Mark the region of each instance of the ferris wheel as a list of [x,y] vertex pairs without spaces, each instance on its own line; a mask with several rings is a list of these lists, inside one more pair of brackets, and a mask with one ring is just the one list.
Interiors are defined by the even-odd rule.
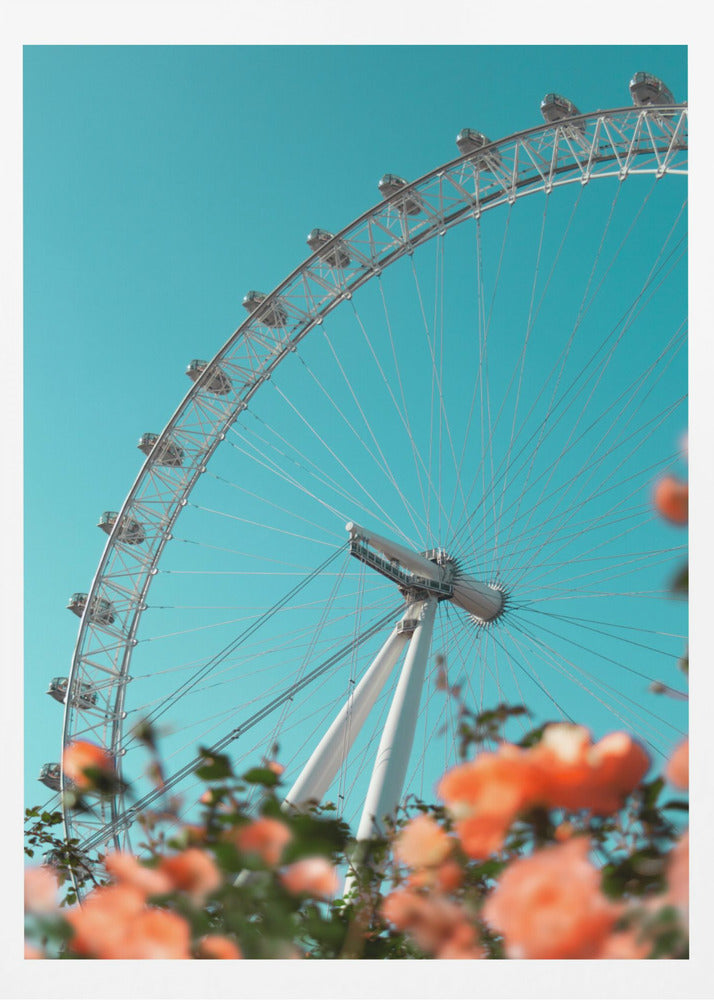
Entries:
[[[687,414],[686,229],[687,111],[656,78],[638,72],[630,83],[632,106],[584,114],[556,93],[543,98],[542,124],[494,142],[469,127],[457,135],[457,156],[412,183],[390,173],[381,177],[379,202],[336,234],[316,227],[307,236],[310,255],[269,294],[247,290],[245,318],[213,358],[189,361],[190,386],[163,430],[140,435],[145,460],[121,507],[103,512],[98,526],[109,536],[90,587],[69,600],[81,621],[69,675],[52,679],[49,693],[64,705],[62,745],[81,738],[105,747],[138,796],[100,801],[91,813],[65,812],[65,831],[88,853],[131,846],[131,827],[159,793],[141,777],[147,760],[132,727],[143,719],[159,728],[169,788],[189,819],[200,791],[194,772],[198,745],[229,754],[238,769],[275,756],[284,767],[286,804],[331,800],[363,839],[379,831],[407,792],[430,801],[436,780],[459,756],[459,697],[476,710],[525,703],[534,716],[511,719],[512,736],[546,719],[633,730],[656,758],[665,756],[686,726],[683,703],[657,697],[651,685],[670,679],[685,640],[686,610],[668,595],[667,576],[683,551],[682,538],[651,510],[651,485],[677,457]],[[43,767],[40,780],[59,793],[66,787],[60,763]]]

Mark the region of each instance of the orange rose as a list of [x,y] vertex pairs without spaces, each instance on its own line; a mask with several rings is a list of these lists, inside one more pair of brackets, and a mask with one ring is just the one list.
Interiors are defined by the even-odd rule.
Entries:
[[64,775],[81,791],[91,790],[95,784],[95,775],[91,772],[99,772],[100,776],[112,777],[114,773],[114,763],[109,753],[103,748],[86,741],[76,741],[66,746],[63,752],[63,767]]
[[442,779],[437,790],[454,820],[456,832],[465,852],[472,858],[482,859],[501,849],[507,830],[518,813],[538,801],[542,786],[542,776],[528,752],[504,743],[496,753],[482,753],[474,761],[451,768]]
[[57,901],[58,883],[57,878],[53,870],[44,865],[25,869],[24,876],[24,907],[26,912],[37,914],[46,914],[54,912],[58,905]]
[[640,939],[638,932],[633,929],[613,933],[605,939],[599,951],[595,957],[599,959],[621,960],[628,959],[647,959],[652,949],[652,942],[644,939]]
[[190,959],[190,927],[184,918],[172,912],[155,907],[149,907],[128,924],[125,935],[116,941],[99,957],[117,959]]
[[421,814],[408,822],[399,833],[394,842],[394,856],[397,861],[413,868],[432,867],[440,864],[452,850],[453,841],[432,816]]
[[412,888],[421,888],[432,887],[445,894],[453,892],[462,884],[464,873],[460,864],[454,860],[448,859],[442,864],[432,868],[419,868],[410,873],[405,883]]
[[408,933],[422,951],[444,958],[482,957],[476,942],[478,936],[463,907],[433,892],[428,897],[407,888],[394,890],[382,902],[382,915],[400,930]]
[[677,746],[668,763],[665,771],[665,775],[668,782],[681,789],[688,789],[689,783],[689,758],[688,737]]
[[100,886],[87,895],[83,904],[67,911],[65,915],[74,932],[69,944],[72,951],[87,958],[110,959],[189,959],[190,929],[185,920],[176,914],[159,908],[146,906],[143,893],[131,885]]
[[282,821],[268,817],[261,818],[238,828],[231,832],[231,839],[234,839],[239,849],[245,853],[259,855],[265,864],[271,867],[276,866],[279,862],[285,847],[292,839],[292,834],[288,826]]
[[675,524],[684,525],[688,524],[688,484],[671,475],[660,480],[654,489],[654,505],[658,512],[666,519]]
[[600,872],[588,861],[589,841],[585,838],[577,837],[563,844],[536,851],[532,856],[516,860],[507,867],[483,909],[483,917],[495,931],[503,935],[505,951],[508,958],[561,959],[594,957],[621,913],[621,907],[612,904],[600,891]]
[[624,732],[615,732],[607,735],[592,747],[588,755],[592,770],[593,801],[589,805],[590,811],[597,815],[607,815],[621,808],[624,800],[640,783],[647,773],[650,765],[650,759],[643,747]]
[[112,953],[120,944],[127,932],[129,924],[136,919],[145,907],[145,898],[142,892],[131,886],[102,886],[91,891],[86,897],[81,907],[77,906],[66,911],[65,917],[73,929],[73,936],[70,942],[70,947],[76,954],[98,958],[116,957]]
[[157,869],[149,868],[143,865],[131,854],[127,852],[115,852],[106,856],[104,860],[104,867],[117,883],[133,887],[145,895],[158,895],[170,892],[174,885],[168,876]]
[[234,941],[227,937],[220,935],[205,935],[199,942],[197,948],[197,957],[201,959],[222,959],[227,960],[243,958],[242,953]]
[[583,727],[565,723],[546,726],[541,741],[532,750],[533,759],[541,769],[543,786],[543,805],[575,811],[587,810],[596,815],[608,815],[620,809],[624,799],[640,782],[649,768],[649,758],[643,748],[626,733],[611,733],[593,746],[589,731]]
[[187,893],[197,905],[201,904],[209,894],[219,888],[222,882],[221,875],[212,858],[205,851],[195,847],[191,847],[177,855],[163,858],[158,867],[158,872],[167,877],[174,888]]
[[339,880],[337,872],[333,865],[324,857],[309,857],[300,860],[289,866],[280,876],[283,884],[289,892],[295,895],[308,895],[316,898],[327,899],[336,895],[339,887]]

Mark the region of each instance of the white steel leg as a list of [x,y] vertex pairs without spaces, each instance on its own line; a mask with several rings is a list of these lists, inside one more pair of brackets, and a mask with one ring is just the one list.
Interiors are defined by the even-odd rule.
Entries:
[[[358,733],[377,699],[388,677],[400,656],[409,637],[406,633],[398,632],[396,626],[361,680],[350,696],[315,750],[298,778],[286,796],[284,807],[301,808],[311,801],[320,801],[344,762]],[[410,606],[403,618],[414,617],[414,609]]]
[[[357,841],[364,841],[383,832],[383,820],[394,813],[400,801],[415,732],[418,711],[431,641],[437,602],[436,598],[430,598],[421,605],[420,620],[413,634],[382,735],[357,834]],[[420,606],[416,605],[411,613],[414,618]]]

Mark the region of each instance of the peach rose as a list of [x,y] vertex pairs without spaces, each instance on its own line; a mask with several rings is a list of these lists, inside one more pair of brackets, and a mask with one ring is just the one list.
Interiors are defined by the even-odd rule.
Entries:
[[24,959],[29,959],[34,960],[45,959],[46,957],[43,951],[25,942],[24,945]]
[[620,809],[626,796],[638,785],[648,770],[650,761],[644,749],[627,734],[622,732],[610,733],[593,746],[589,731],[583,727],[564,723],[558,723],[546,727],[541,740],[532,750],[533,760],[541,770],[543,791],[542,798],[544,805],[573,811],[586,810],[596,815],[608,815]]
[[66,911],[65,916],[74,933],[69,943],[71,948],[76,954],[99,958],[115,957],[112,953],[126,935],[129,924],[136,919],[145,907],[145,898],[143,893],[131,886],[102,886],[91,891],[86,897],[82,906],[76,906]]
[[88,894],[82,906],[76,906],[66,912],[66,918],[74,932],[69,944],[74,953],[88,958],[109,959],[189,959],[190,929],[185,920],[177,914],[155,907],[146,907],[143,893],[132,885],[101,886]]
[[650,765],[650,759],[643,747],[625,732],[613,732],[604,737],[589,750],[588,758],[592,768],[592,781],[594,800],[589,807],[590,811],[597,815],[607,815],[621,808],[624,800],[640,783],[647,773]]
[[157,869],[147,867],[143,865],[131,854],[127,852],[114,852],[104,857],[104,867],[116,883],[133,887],[145,895],[158,895],[170,892],[173,887],[172,880],[164,873]]
[[266,865],[273,867],[279,863],[284,849],[292,839],[292,834],[288,826],[282,821],[268,817],[262,817],[252,822],[236,829],[229,834],[243,853],[258,854]]
[[541,794],[542,778],[529,753],[514,746],[503,744],[496,753],[483,753],[473,761],[453,768],[446,773],[439,784],[437,791],[455,822],[455,829],[464,850],[471,858],[482,859],[501,849],[507,830],[518,813],[538,801]]
[[484,959],[485,951],[478,943],[478,936],[474,926],[464,920],[457,922],[446,942],[437,951],[435,957],[441,960],[467,960]]
[[653,500],[656,510],[667,520],[675,524],[684,525],[688,523],[688,483],[673,476],[666,476],[657,483],[654,491]]
[[241,951],[233,940],[225,936],[219,935],[205,935],[199,942],[197,948],[197,957],[200,959],[222,959],[226,960],[239,959],[243,958]]
[[24,908],[26,912],[37,914],[48,914],[54,912],[58,905],[57,901],[58,883],[56,875],[52,869],[44,865],[25,869],[24,876]]
[[432,816],[425,814],[421,814],[409,821],[399,833],[394,842],[394,856],[397,861],[412,868],[429,867],[437,866],[444,861],[452,849],[453,841]]
[[665,776],[668,782],[681,789],[688,789],[689,783],[689,755],[688,738],[686,738],[676,747],[667,765],[665,772]]
[[63,752],[63,767],[64,775],[81,791],[89,790],[95,786],[95,779],[93,775],[86,773],[95,771],[104,776],[110,777],[114,775],[115,770],[113,761],[109,753],[103,748],[86,741],[76,741],[67,745]]
[[621,913],[621,907],[611,903],[600,891],[600,872],[588,861],[589,841],[585,838],[577,837],[563,844],[545,848],[511,863],[505,870],[483,909],[483,917],[495,931],[503,935],[505,951],[508,958],[561,959],[594,957]]
[[308,895],[316,898],[327,899],[336,895],[339,887],[339,879],[336,869],[326,858],[317,856],[304,858],[287,867],[280,877],[283,884],[289,892],[295,895]]
[[169,857],[162,858],[158,867],[159,874],[166,876],[174,888],[187,893],[196,904],[200,905],[210,893],[219,888],[222,882],[221,874],[210,855],[200,848],[191,847],[180,853]]
[[636,959],[647,959],[652,950],[652,943],[639,937],[638,931],[632,929],[612,933],[604,940],[600,949],[594,957],[598,959],[613,960]]
[[445,894],[453,892],[463,883],[464,871],[459,863],[448,858],[445,862],[433,868],[422,868],[412,871],[406,880],[406,884],[413,888],[423,888],[432,887]]
[[408,888],[396,889],[383,900],[381,911],[383,916],[399,930],[408,933],[422,951],[441,957],[477,957],[454,954],[455,952],[476,949],[476,931],[463,907],[434,892],[427,896]]
[[190,927],[184,918],[173,912],[155,907],[149,907],[128,923],[125,934],[105,949],[105,953],[97,957],[116,959],[143,959],[147,960],[166,959],[191,959],[189,947],[190,941]]

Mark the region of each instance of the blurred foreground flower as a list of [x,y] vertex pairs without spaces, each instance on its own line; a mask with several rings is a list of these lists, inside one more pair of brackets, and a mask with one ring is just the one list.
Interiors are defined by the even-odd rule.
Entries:
[[207,852],[196,847],[192,847],[179,854],[163,858],[158,867],[158,873],[167,877],[172,888],[185,892],[197,906],[202,904],[208,895],[220,887],[222,880],[221,875],[213,860]]
[[231,831],[229,835],[244,853],[258,855],[266,865],[273,867],[279,864],[284,849],[292,839],[292,834],[289,828],[284,822],[268,817],[261,818]]
[[508,958],[560,959],[593,958],[621,914],[622,907],[609,901],[600,891],[600,873],[588,859],[590,843],[586,837],[577,837],[564,844],[541,849],[529,857],[516,860],[509,865],[484,906],[483,916],[495,931],[503,935],[506,954]]
[[68,910],[65,917],[74,931],[68,946],[78,955],[103,959],[189,959],[190,927],[184,918],[167,910],[146,905],[144,894],[132,886],[101,886],[89,893],[82,905]]
[[382,905],[382,915],[399,930],[407,933],[421,950],[438,958],[482,958],[486,955],[477,940],[478,936],[470,916],[462,906],[436,893],[427,896],[408,888],[395,890],[386,897]]
[[665,775],[668,781],[676,787],[683,789],[687,789],[689,785],[689,742],[687,738],[677,745],[668,763],[665,771]]
[[113,760],[106,750],[87,741],[75,741],[64,748],[62,764],[65,777],[75,785],[78,790],[87,791],[102,786],[105,781],[113,779],[115,772]]
[[328,899],[336,895],[339,887],[339,877],[335,867],[324,857],[309,857],[300,860],[287,867],[281,875],[281,881],[288,891],[294,895],[307,895],[315,898]]
[[586,810],[593,815],[609,815],[620,809],[626,797],[640,782],[649,768],[649,757],[641,746],[626,733],[612,733],[593,745],[589,731],[585,727],[557,723],[545,727],[541,740],[532,747],[524,748],[504,743],[494,752],[481,753],[473,760],[449,770],[438,785],[438,793],[445,803],[464,851],[473,859],[483,859],[501,850],[508,830],[518,814],[533,807],[560,808],[575,811]]
[[206,935],[199,942],[196,951],[197,957],[201,959],[222,959],[226,960],[243,958],[242,954],[234,941],[222,935]]
[[654,505],[658,512],[667,520],[675,524],[684,525],[688,523],[688,483],[673,476],[666,476],[657,483],[654,492]]
[[27,913],[37,914],[49,914],[56,911],[58,904],[58,882],[55,872],[47,866],[42,866],[24,869],[24,908]]

